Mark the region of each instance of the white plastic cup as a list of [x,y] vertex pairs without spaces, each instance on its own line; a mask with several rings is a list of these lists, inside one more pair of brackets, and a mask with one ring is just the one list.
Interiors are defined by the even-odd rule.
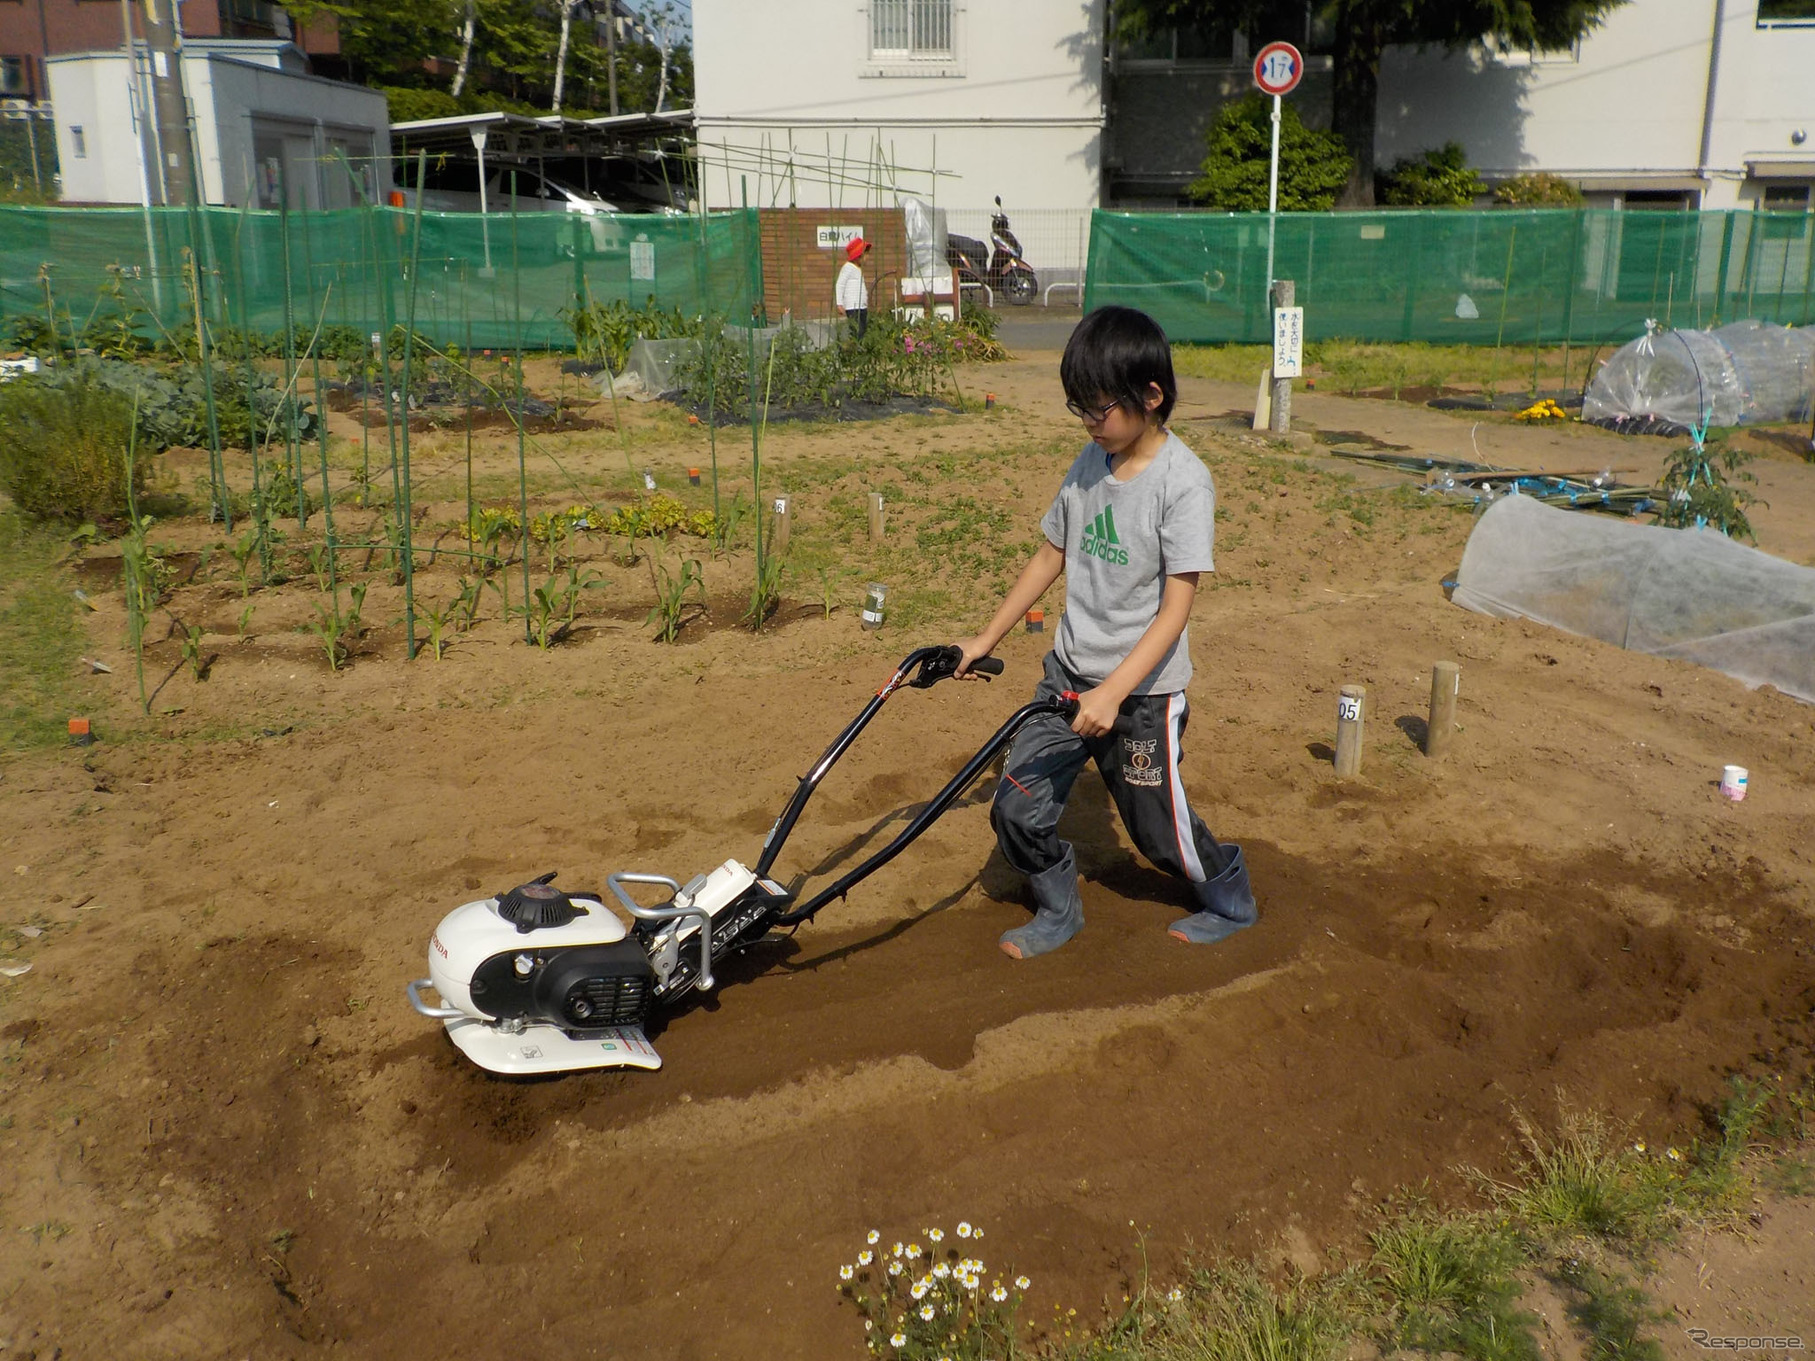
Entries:
[[1746,797],[1749,773],[1746,767],[1730,764],[1724,766],[1720,784],[1720,791],[1723,796],[1732,801],[1741,801]]

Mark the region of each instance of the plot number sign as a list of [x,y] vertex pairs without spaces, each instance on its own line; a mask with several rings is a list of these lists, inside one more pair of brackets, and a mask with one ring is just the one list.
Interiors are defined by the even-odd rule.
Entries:
[[1274,308],[1273,378],[1296,378],[1302,376],[1303,320],[1305,311],[1301,306]]
[[1287,42],[1272,42],[1265,45],[1257,54],[1254,66],[1254,81],[1263,93],[1277,97],[1288,94],[1300,84],[1305,68],[1304,59],[1296,47]]

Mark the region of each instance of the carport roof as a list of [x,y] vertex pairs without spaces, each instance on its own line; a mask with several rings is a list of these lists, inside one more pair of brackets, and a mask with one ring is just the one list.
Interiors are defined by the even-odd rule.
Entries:
[[485,153],[488,160],[530,160],[568,156],[622,155],[692,132],[695,114],[689,109],[654,114],[641,112],[582,119],[553,115],[536,117],[502,112],[484,113],[391,123],[393,155],[403,156],[422,149],[432,154],[472,154],[474,133],[483,132],[488,136]]

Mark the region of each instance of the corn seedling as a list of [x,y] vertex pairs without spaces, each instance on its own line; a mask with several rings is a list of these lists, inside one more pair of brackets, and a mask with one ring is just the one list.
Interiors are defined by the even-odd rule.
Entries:
[[449,625],[456,622],[461,603],[458,596],[438,609],[424,606],[419,615],[428,625],[428,646],[434,660],[441,661],[446,641],[445,636]]
[[240,612],[237,624],[237,635],[242,641],[246,636],[248,627],[255,608],[255,603],[247,600]]
[[206,679],[209,661],[203,657],[204,630],[198,626],[191,626],[172,616],[177,626],[181,639],[181,654],[184,662],[190,667],[193,678],[199,682]]
[[754,631],[760,632],[779,604],[781,586],[785,571],[785,563],[780,555],[765,555],[754,574],[749,609],[743,619]]
[[564,632],[571,629],[575,620],[579,598],[582,590],[602,588],[606,583],[597,573],[582,574],[577,566],[570,566],[562,594],[562,601],[565,611]]
[[325,545],[312,545],[307,551],[310,570],[316,582],[319,591],[326,593],[331,589],[331,578],[329,550]]
[[470,629],[476,621],[477,611],[484,587],[484,580],[463,575],[458,579],[459,590],[454,603],[461,616],[461,629]]
[[645,623],[657,626],[656,641],[675,643],[682,626],[682,619],[689,590],[697,587],[702,611],[707,604],[701,564],[696,558],[683,561],[679,577],[672,576],[665,565],[659,567],[660,581],[657,587],[658,604],[649,611]]
[[566,628],[556,623],[561,613],[561,585],[557,579],[551,577],[544,585],[533,589],[523,611],[529,625],[533,641],[539,649],[546,650]]
[[829,570],[821,567],[819,574],[822,590],[822,609],[824,619],[829,620],[836,606],[833,600],[833,590]]
[[332,670],[337,671],[348,655],[344,639],[357,636],[367,587],[367,583],[357,583],[350,587],[351,603],[347,611],[341,612],[337,598],[333,603],[333,609],[318,602],[312,605],[317,618],[305,624],[304,630],[316,636],[326,655]]
[[752,509],[752,504],[744,500],[742,490],[738,490],[722,514],[714,518],[712,537],[715,555],[728,556],[739,528]]

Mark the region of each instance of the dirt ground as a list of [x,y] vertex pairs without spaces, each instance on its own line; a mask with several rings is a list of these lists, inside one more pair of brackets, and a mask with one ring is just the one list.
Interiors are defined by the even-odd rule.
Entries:
[[[926,589],[915,628],[860,632],[851,588],[829,619],[804,576],[765,636],[730,627],[750,556],[706,563],[713,608],[671,648],[650,642],[644,568],[618,570],[572,639],[543,653],[495,618],[460,636],[442,661],[402,658],[397,588],[376,574],[366,613],[378,626],[340,673],[299,633],[313,588],[264,591],[244,638],[231,566],[218,557],[176,596],[216,659],[198,684],[168,639],[153,647],[157,719],[138,721],[112,568],[91,568],[90,655],[114,667],[82,682],[101,743],[0,764],[0,943],[32,971],[0,985],[0,1357],[602,1356],[621,1360],[861,1355],[861,1325],[833,1288],[867,1231],[979,1222],[990,1269],[1028,1273],[1035,1318],[1059,1305],[1093,1318],[1145,1259],[1163,1282],[1190,1256],[1255,1253],[1308,1268],[1352,1253],[1382,1197],[1408,1183],[1462,1196],[1464,1164],[1503,1172],[1515,1157],[1514,1115],[1554,1122],[1560,1102],[1607,1111],[1653,1140],[1694,1138],[1731,1071],[1805,1074],[1815,1039],[1815,709],[1701,669],[1461,611],[1444,600],[1470,517],[1396,504],[1383,473],[1350,484],[1231,425],[1252,392],[1188,380],[1176,425],[1216,472],[1223,507],[1216,579],[1197,600],[1186,785],[1217,835],[1245,846],[1263,913],[1258,928],[1204,950],[1168,938],[1181,893],[1133,854],[1094,775],[1080,781],[1064,831],[1078,845],[1088,926],[1065,950],[1018,964],[994,947],[1027,908],[994,849],[981,788],[900,858],[794,936],[753,952],[714,994],[653,1026],[664,1069],[519,1082],[485,1076],[404,1002],[434,924],[452,906],[556,868],[571,888],[624,868],[688,877],[732,857],[750,860],[800,774],[908,649],[981,624],[993,602]],[[901,545],[965,545],[921,532],[956,507],[1025,541],[1079,441],[1046,353],[962,376],[997,393],[992,412],[770,431],[763,460],[780,487],[798,470],[797,532],[861,514],[863,487],[902,488]],[[1002,682],[901,692],[825,784],[782,859],[783,874],[818,879],[897,828],[1030,690],[1049,636],[1011,635]],[[1701,1354],[1684,1331],[1815,1334],[1815,1223],[1808,1200],[1762,1206],[1754,1234],[1690,1241],[1659,1275],[1669,1355]],[[1528,428],[1386,403],[1302,393],[1295,409],[1306,426],[1520,467],[1654,471],[1668,446],[1578,427]],[[704,459],[704,434],[653,408],[620,413],[635,441],[627,456],[604,408],[553,447],[578,468],[652,467],[668,486]],[[1815,466],[1763,447],[1759,546],[1815,563]],[[1460,733],[1440,764],[1419,753],[1432,661],[1461,663]],[[1339,783],[1330,766],[1338,686],[1368,686],[1364,777]],[[1724,762],[1751,768],[1748,800],[1729,804],[1715,787]],[[425,435],[417,463],[447,473],[459,442]],[[494,480],[514,466],[515,446],[493,436],[480,462]],[[724,465],[747,466],[746,431],[720,438]],[[425,523],[461,513],[444,489]]]

